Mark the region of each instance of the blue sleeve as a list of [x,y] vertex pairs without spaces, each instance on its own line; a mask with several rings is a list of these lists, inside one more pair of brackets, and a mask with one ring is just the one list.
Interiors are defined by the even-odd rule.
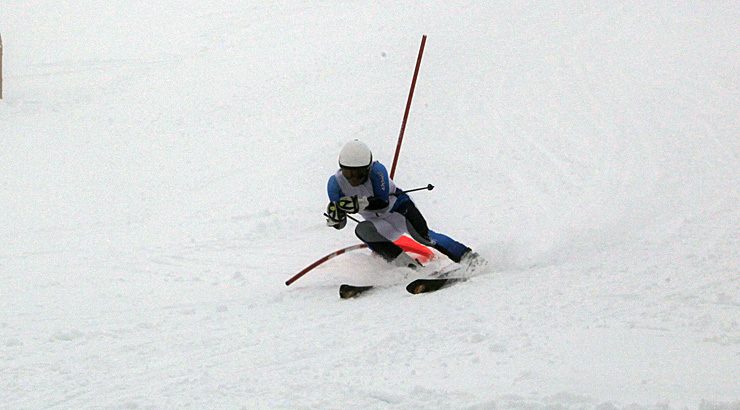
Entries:
[[389,202],[390,184],[388,173],[384,165],[376,161],[373,165],[371,169],[369,178],[372,184],[374,196],[377,200],[387,203]]
[[329,199],[333,202],[338,202],[341,197],[344,196],[338,183],[336,179],[336,175],[332,175],[328,180],[327,189]]

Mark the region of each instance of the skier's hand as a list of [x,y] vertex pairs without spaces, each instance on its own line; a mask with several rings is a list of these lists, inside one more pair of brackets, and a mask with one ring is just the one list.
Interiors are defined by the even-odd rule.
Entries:
[[330,202],[327,207],[326,214],[325,212],[327,226],[333,227],[336,229],[341,229],[345,227],[347,222],[347,217],[345,212],[337,207],[337,206],[334,202]]
[[347,213],[352,214],[359,212],[365,209],[369,205],[369,201],[367,197],[360,197],[356,196],[348,196],[342,197],[339,201],[337,205],[339,209]]

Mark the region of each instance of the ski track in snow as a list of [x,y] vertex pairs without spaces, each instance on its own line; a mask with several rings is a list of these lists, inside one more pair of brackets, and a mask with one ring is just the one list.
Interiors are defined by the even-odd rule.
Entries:
[[[7,1],[0,12],[5,51],[4,100],[0,100],[0,204],[0,408],[366,408],[567,409],[740,408],[740,254],[740,186],[736,52],[738,9],[733,3],[623,5],[431,3],[421,10],[411,4],[336,5],[127,2],[59,4],[42,1],[32,11],[24,2]],[[430,294],[409,296],[402,287],[415,276],[405,269],[390,269],[365,249],[337,257],[286,288],[283,282],[315,259],[356,241],[351,228],[336,232],[323,226],[324,188],[339,149],[348,138],[364,138],[389,167],[420,33],[430,34],[395,180],[403,189],[433,183],[436,189],[412,196],[433,227],[475,247],[491,264],[467,281]],[[339,284],[380,284],[384,287],[355,300],[338,299]],[[446,264],[441,256],[429,268]],[[33,34],[23,27],[44,27]]]

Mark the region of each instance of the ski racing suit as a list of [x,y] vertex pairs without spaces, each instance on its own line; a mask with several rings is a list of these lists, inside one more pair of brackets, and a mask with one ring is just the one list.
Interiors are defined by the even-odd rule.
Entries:
[[470,248],[446,235],[434,231],[428,228],[426,221],[409,196],[397,187],[389,177],[386,166],[375,160],[371,165],[368,177],[360,186],[352,186],[339,170],[328,179],[327,190],[330,201],[336,204],[344,196],[368,197],[369,205],[358,213],[365,219],[356,226],[355,233],[360,240],[367,244],[370,249],[389,261],[394,260],[404,251],[393,242],[406,232],[415,240],[424,245],[432,247],[450,258],[453,262],[460,262],[461,258]]

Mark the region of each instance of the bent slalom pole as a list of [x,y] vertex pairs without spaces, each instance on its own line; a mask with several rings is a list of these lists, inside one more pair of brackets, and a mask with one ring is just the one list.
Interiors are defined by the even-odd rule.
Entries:
[[[414,72],[403,119],[390,174],[390,178],[393,178],[400,151],[402,141],[413,95],[414,90],[420,66],[422,56],[427,36],[423,34]],[[305,268],[285,282],[286,286],[290,285],[298,279],[313,269],[325,262],[335,257],[350,251],[366,248],[366,244],[362,243],[346,247],[338,250],[321,258]],[[433,187],[430,183],[425,189],[431,190]]]
[[363,243],[354,245],[338,250],[327,255],[316,261],[289,279],[284,283],[288,286],[307,273],[311,270],[323,263],[335,257],[350,251],[358,249],[362,249],[367,247],[367,245]]

